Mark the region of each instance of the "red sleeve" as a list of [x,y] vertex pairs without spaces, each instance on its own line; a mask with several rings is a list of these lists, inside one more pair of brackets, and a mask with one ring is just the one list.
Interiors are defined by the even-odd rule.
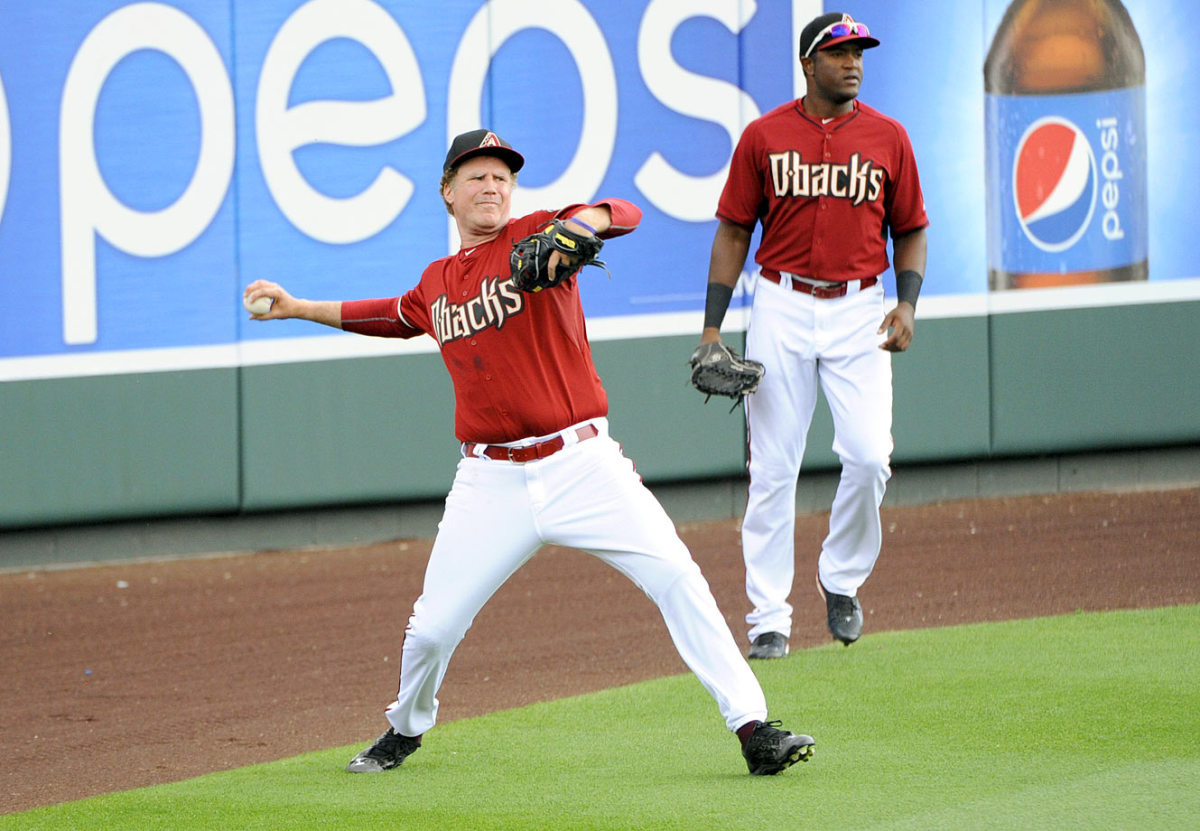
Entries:
[[343,301],[341,308],[341,324],[343,330],[358,334],[380,337],[409,338],[423,334],[423,330],[414,326],[400,314],[401,297]]
[[608,207],[611,217],[611,223],[610,228],[599,235],[602,239],[606,239],[623,235],[630,233],[638,227],[642,216],[641,209],[634,204],[623,199],[609,198],[589,204],[576,204],[570,205],[560,210],[557,215],[564,218],[569,217],[586,207]]
[[758,167],[759,154],[756,139],[758,134],[757,123],[752,122],[743,132],[732,155],[727,179],[718,201],[716,216],[723,221],[753,230],[763,212],[762,172]]
[[893,238],[927,226],[929,222],[927,216],[913,149],[906,131],[897,124],[899,133],[900,161],[896,183],[887,212],[888,224]]

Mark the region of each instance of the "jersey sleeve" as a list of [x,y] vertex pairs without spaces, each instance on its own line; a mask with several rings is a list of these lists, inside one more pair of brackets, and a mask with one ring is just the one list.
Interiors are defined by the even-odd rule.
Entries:
[[625,235],[636,229],[640,223],[642,212],[638,206],[626,200],[615,198],[607,198],[590,204],[572,204],[560,210],[556,215],[561,218],[567,218],[587,207],[608,207],[611,217],[611,223],[610,228],[598,235],[604,239]]
[[925,208],[914,151],[906,131],[897,123],[899,146],[899,159],[895,186],[892,191],[887,214],[887,221],[893,238],[927,226],[929,223]]
[[[341,309],[341,324],[343,330],[358,334],[377,337],[410,338],[423,334],[425,330],[414,324],[414,319],[418,307],[410,296],[417,290],[415,289],[400,297],[347,301],[343,301]],[[410,314],[404,315],[404,309],[407,304]]]
[[758,148],[757,133],[753,122],[743,133],[735,147],[726,181],[718,202],[716,216],[721,220],[750,229],[754,228],[762,212],[762,173],[758,168]]

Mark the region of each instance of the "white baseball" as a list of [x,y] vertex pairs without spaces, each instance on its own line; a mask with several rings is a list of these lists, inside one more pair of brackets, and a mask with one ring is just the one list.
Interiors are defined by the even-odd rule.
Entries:
[[267,296],[263,296],[251,301],[243,298],[243,305],[251,314],[262,315],[269,312],[273,303],[273,299]]

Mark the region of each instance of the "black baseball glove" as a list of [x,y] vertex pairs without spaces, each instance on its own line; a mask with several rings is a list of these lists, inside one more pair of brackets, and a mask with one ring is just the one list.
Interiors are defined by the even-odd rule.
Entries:
[[[575,232],[560,219],[555,219],[540,232],[529,236],[515,243],[510,256],[511,277],[515,286],[524,292],[536,292],[555,285],[567,279],[584,265],[598,265],[607,269],[606,263],[596,258],[604,243],[598,237]],[[553,274],[550,273],[549,262],[551,254],[557,250],[561,255]]]
[[756,391],[765,370],[763,364],[753,360],[741,358],[730,348],[718,340],[699,345],[690,357],[690,364],[692,368],[691,383],[698,390],[706,395],[706,403],[714,394],[734,398],[734,407],[746,396]]

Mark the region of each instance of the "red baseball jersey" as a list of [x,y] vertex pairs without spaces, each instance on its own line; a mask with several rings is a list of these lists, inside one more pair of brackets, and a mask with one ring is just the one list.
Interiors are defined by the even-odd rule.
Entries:
[[[342,329],[366,335],[407,338],[429,333],[438,344],[455,389],[455,434],[463,442],[500,443],[557,432],[577,422],[607,415],[607,397],[593,363],[575,275],[557,286],[534,293],[523,293],[512,285],[509,260],[513,243],[542,229],[554,216],[569,216],[585,206],[572,204],[556,213],[542,210],[514,220],[493,240],[435,261],[426,268],[417,286],[398,297],[342,303]],[[607,238],[632,232],[640,222],[641,210],[625,200],[609,199],[596,204],[609,207],[613,226],[600,236]]]
[[755,259],[759,266],[823,280],[842,281],[880,275],[888,269],[887,239],[928,225],[914,154],[907,133],[898,122],[855,100],[852,112],[825,122],[804,112],[800,100],[779,106],[749,124],[738,142],[717,210],[717,218],[750,229],[760,220],[764,231]]

